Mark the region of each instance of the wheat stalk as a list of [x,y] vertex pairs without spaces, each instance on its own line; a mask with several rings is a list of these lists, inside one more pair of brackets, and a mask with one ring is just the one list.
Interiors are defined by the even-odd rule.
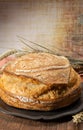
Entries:
[[78,124],[82,122],[83,120],[83,112],[81,112],[77,114],[73,116],[72,115],[73,119],[72,118],[73,122],[73,123]]
[[13,49],[9,50],[6,52],[0,55],[0,60],[1,60],[13,54],[17,53],[17,50],[16,49]]

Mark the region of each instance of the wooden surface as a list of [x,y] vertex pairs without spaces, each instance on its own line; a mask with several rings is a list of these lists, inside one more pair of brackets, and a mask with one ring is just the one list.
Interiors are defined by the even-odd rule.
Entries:
[[[67,118],[63,119],[60,119],[56,121],[55,120],[49,121],[36,121],[28,119],[17,117],[12,116],[4,114],[5,113],[0,112],[0,130],[83,130],[83,122],[78,125],[76,125],[72,122],[72,118],[68,118],[67,120]],[[83,82],[83,79],[82,80]]]
[[67,121],[60,121],[60,120],[56,122],[57,121],[51,121],[47,122],[41,121],[35,121],[27,119],[25,119],[17,117],[6,115],[0,112],[0,130],[83,130],[83,123],[80,123],[80,124],[76,126],[72,121],[73,120]]

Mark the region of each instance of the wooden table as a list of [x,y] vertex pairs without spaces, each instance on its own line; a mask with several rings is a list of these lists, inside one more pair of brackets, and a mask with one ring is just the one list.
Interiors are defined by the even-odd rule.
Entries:
[[62,121],[63,122],[57,121],[59,122],[53,121],[46,122],[40,121],[35,121],[27,119],[20,118],[8,115],[6,115],[0,112],[0,130],[83,130],[83,123],[80,124],[76,126],[77,125],[73,124],[72,120],[64,122]]
[[83,122],[78,125],[76,125],[72,122],[72,118],[61,120],[59,119],[58,121],[52,120],[54,121],[36,121],[28,119],[17,117],[12,116],[8,115],[5,114],[0,112],[0,130],[83,130]]

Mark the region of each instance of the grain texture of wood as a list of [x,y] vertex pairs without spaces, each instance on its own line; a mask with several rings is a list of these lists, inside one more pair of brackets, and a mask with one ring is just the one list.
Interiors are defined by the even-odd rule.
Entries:
[[83,123],[79,124],[80,125],[76,125],[71,121],[73,120],[66,120],[65,118],[65,121],[57,120],[59,121],[53,121],[55,120],[51,121],[37,121],[21,118],[12,116],[4,114],[0,112],[0,130],[82,130],[83,128]]

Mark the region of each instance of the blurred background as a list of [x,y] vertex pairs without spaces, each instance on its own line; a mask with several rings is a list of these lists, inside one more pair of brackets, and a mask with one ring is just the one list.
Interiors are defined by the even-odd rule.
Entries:
[[47,48],[48,48],[54,52],[59,54],[62,55],[67,55],[74,58],[74,59],[78,59],[83,60],[83,0],[11,0],[0,0],[0,48],[21,48],[22,44],[23,45],[19,39],[18,36],[20,36],[26,39],[28,44],[31,44],[28,40],[35,42],[40,45],[42,45]]

